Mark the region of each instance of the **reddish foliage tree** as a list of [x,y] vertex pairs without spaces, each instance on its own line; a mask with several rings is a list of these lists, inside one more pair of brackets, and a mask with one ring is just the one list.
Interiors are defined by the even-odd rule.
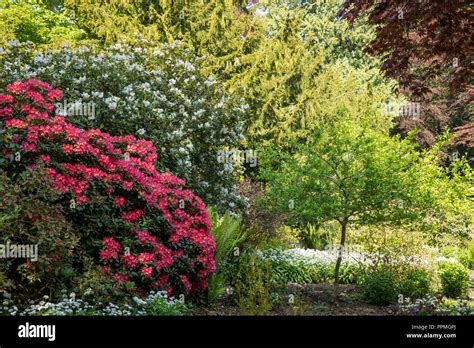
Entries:
[[[359,17],[367,16],[368,22],[376,27],[376,36],[367,49],[369,53],[381,55],[383,59],[382,68],[386,75],[399,81],[402,92],[408,94],[409,98],[425,104],[422,120],[422,131],[426,136],[423,142],[427,143],[447,125],[458,130],[459,141],[466,146],[473,143],[466,138],[472,137],[473,121],[469,117],[468,107],[472,102],[472,75],[473,69],[472,40],[474,34],[470,2],[466,0],[404,0],[400,1],[390,0],[345,0],[339,14],[340,18],[344,18],[352,23]],[[402,119],[398,127],[406,130],[414,125]]]

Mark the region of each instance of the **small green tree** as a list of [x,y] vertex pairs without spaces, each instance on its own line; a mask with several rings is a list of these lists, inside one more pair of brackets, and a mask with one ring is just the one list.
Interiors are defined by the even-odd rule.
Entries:
[[[398,225],[411,222],[420,222],[434,210],[441,208],[448,209],[449,205],[444,204],[443,197],[462,201],[466,200],[468,185],[454,178],[450,180],[434,162],[434,156],[423,156],[419,154],[409,140],[400,140],[381,133],[359,127],[351,122],[342,122],[316,134],[312,140],[306,144],[297,146],[298,150],[293,155],[269,151],[263,158],[263,178],[268,181],[268,194],[269,202],[274,208],[289,211],[295,222],[319,224],[328,221],[337,221],[340,226],[340,246],[335,269],[335,298],[337,295],[342,252],[346,240],[347,230],[350,225],[366,225],[375,224]],[[443,192],[438,192],[438,187],[443,187]],[[278,155],[282,162],[278,165]]]

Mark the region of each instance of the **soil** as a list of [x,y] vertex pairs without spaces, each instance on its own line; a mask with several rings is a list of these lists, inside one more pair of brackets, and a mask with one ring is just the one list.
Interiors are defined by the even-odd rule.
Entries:
[[[340,295],[338,300],[334,304],[332,300],[333,290],[333,286],[329,284],[310,284],[302,285],[290,283],[283,291],[279,292],[280,299],[266,315],[305,315],[340,316],[363,315],[397,315],[397,305],[383,306],[378,306],[365,303],[361,298],[360,292],[355,285],[340,285]],[[235,303],[234,295],[227,295],[216,302],[212,309],[199,307],[195,308],[193,312],[194,315],[243,315],[241,310]]]

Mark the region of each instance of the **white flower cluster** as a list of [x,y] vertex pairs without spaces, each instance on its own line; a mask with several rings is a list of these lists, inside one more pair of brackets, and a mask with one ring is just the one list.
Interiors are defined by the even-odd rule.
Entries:
[[459,263],[460,262],[456,259],[451,257],[448,258],[443,256],[440,256],[436,258],[436,262],[438,263],[443,262],[455,263]]
[[15,315],[24,316],[54,315],[59,316],[80,315],[119,316],[141,316],[162,314],[173,315],[182,314],[186,309],[186,305],[174,297],[168,298],[166,291],[150,292],[146,298],[142,299],[133,296],[131,304],[125,303],[120,304],[108,303],[105,305],[101,302],[94,306],[88,302],[78,298],[74,292],[67,295],[63,289],[63,296],[61,300],[57,302],[48,302],[49,298],[46,294],[41,301],[37,303],[31,300],[28,307],[21,311],[14,303],[9,293],[4,293],[2,305],[0,308],[0,314],[15,316]]
[[[335,263],[338,256],[338,253],[334,251],[296,248],[283,250],[281,249],[270,249],[263,251],[259,251],[258,255],[263,258],[272,261],[286,261],[292,263],[296,263],[308,265],[326,265]],[[361,253],[353,252],[346,252],[343,257],[342,263],[348,263],[367,264],[371,262],[367,256]]]

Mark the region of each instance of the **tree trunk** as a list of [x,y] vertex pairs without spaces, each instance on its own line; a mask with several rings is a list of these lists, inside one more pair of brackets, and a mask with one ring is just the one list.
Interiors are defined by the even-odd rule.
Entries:
[[347,223],[348,223],[347,219],[344,219],[341,223],[341,238],[340,243],[337,260],[336,262],[335,273],[334,291],[333,298],[333,302],[337,302],[336,301],[338,297],[339,277],[340,267],[341,265],[343,252],[345,243],[347,227]]

